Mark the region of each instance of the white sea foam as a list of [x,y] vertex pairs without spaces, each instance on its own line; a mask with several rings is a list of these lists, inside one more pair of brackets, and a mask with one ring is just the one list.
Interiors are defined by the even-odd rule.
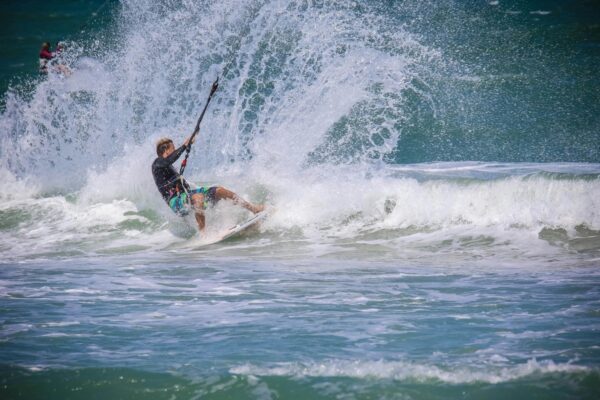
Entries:
[[[292,180],[271,175],[263,179],[273,191],[272,198],[279,210],[273,217],[273,222],[285,227],[313,225],[321,229],[329,225],[336,226],[339,232],[356,230],[362,228],[397,229],[416,227],[447,228],[454,225],[473,226],[483,228],[492,226],[508,230],[520,227],[531,229],[537,234],[543,226],[571,228],[583,223],[593,229],[600,229],[600,216],[595,210],[599,209],[600,181],[572,180],[555,180],[542,177],[536,178],[513,177],[499,180],[466,182],[447,180],[420,181],[410,178],[364,178],[338,169],[334,174],[335,179],[328,179],[315,171],[313,177]],[[385,211],[385,200],[394,202],[395,206],[388,215]]]
[[441,367],[433,365],[394,361],[354,361],[334,360],[308,364],[300,363],[282,363],[269,367],[265,367],[247,364],[231,368],[232,373],[243,375],[270,376],[285,376],[298,378],[309,377],[338,377],[390,379],[401,381],[415,381],[419,382],[438,381],[455,384],[482,382],[495,384],[520,379],[535,374],[599,372],[593,368],[567,363],[555,363],[551,361],[537,361],[533,359],[525,363],[506,367],[485,366],[480,368],[450,367]]
[[0,205],[0,209],[4,209],[9,207],[16,202],[26,199],[28,199],[38,194],[39,190],[38,186],[30,181],[29,179],[17,179],[14,174],[5,169],[0,167],[0,182],[3,182],[0,186],[0,199],[2,202]]
[[101,291],[88,288],[78,288],[76,289],[67,289],[63,291],[65,292],[63,293],[81,295],[79,294],[88,295],[98,295],[104,292]]
[[62,327],[69,326],[78,325],[81,323],[78,321],[62,321],[58,322],[51,322],[41,323],[40,325],[43,327]]
[[[131,229],[141,229],[137,226],[152,226],[152,222],[137,213],[137,207],[128,200],[114,200],[103,203],[99,202],[88,204],[74,203],[61,196],[27,199],[17,202],[13,201],[5,212],[19,212],[29,216],[25,223],[20,224],[11,231],[0,233],[0,238],[5,249],[6,259],[13,259],[28,255],[42,254],[48,252],[99,250],[108,247],[140,245],[145,248],[168,245],[169,239],[165,240],[165,233],[173,240],[172,236],[163,231],[151,231],[147,234],[130,236],[126,235],[127,223],[138,222]],[[115,235],[115,231],[122,234]]]
[[63,338],[78,337],[76,338],[89,337],[93,336],[95,335],[87,334],[77,334],[73,333],[55,332],[51,332],[53,333],[49,333],[40,335],[41,337],[58,338]]
[[20,323],[22,324],[9,324],[3,325],[0,331],[0,337],[5,338],[10,337],[17,334],[26,332],[35,327],[31,324]]

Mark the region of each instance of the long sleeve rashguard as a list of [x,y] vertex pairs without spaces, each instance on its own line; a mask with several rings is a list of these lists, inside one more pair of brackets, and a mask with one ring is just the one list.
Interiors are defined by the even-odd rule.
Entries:
[[[154,161],[152,165],[152,173],[157,187],[163,198],[167,201],[176,194],[183,191],[181,185],[182,181],[172,164],[177,161],[186,149],[186,145],[183,145],[175,150],[172,154],[165,158],[159,156]],[[189,185],[183,180],[186,189],[189,189]]]

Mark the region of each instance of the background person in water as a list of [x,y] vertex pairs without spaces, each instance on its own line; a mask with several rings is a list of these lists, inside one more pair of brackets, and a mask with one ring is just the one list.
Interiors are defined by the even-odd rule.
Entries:
[[50,46],[51,46],[49,42],[43,42],[40,50],[39,57],[39,72],[42,74],[47,74],[48,71],[47,66],[48,62],[54,58],[54,54],[50,51]]
[[152,171],[155,182],[160,193],[172,210],[179,215],[186,215],[191,201],[200,232],[205,229],[205,219],[204,210],[208,204],[213,204],[224,199],[229,199],[256,214],[264,209],[264,205],[255,205],[246,201],[230,190],[219,186],[191,188],[187,181],[180,176],[172,165],[195,140],[191,136],[176,150],[173,141],[169,138],[162,138],[157,143],[156,150],[158,156],[152,164]]
[[70,68],[66,66],[61,58],[61,55],[64,50],[64,42],[58,42],[56,48],[54,52],[51,51],[51,46],[50,42],[43,42],[39,55],[39,72],[42,74],[47,74],[49,65],[52,71],[60,73],[66,76],[70,76],[71,72]]

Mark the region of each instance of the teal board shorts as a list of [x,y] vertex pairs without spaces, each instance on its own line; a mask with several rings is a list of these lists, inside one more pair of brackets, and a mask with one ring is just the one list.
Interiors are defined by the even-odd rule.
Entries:
[[203,208],[206,208],[207,206],[216,202],[216,191],[217,187],[213,186],[214,187],[200,187],[195,189],[191,189],[178,195],[174,196],[169,199],[168,203],[170,207],[176,214],[183,215],[187,215],[190,210],[190,199],[188,199],[188,192],[191,197],[194,194],[204,194],[204,201]]

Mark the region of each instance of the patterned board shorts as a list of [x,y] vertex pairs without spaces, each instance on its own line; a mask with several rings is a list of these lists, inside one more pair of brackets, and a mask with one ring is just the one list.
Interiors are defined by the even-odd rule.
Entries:
[[214,187],[200,187],[195,189],[191,189],[186,192],[180,194],[172,197],[168,202],[171,209],[177,214],[181,215],[185,215],[189,213],[190,209],[190,201],[188,198],[188,193],[191,196],[198,193],[204,195],[204,201],[203,208],[205,208],[210,204],[214,204],[216,200],[215,194],[217,187],[213,186]]

